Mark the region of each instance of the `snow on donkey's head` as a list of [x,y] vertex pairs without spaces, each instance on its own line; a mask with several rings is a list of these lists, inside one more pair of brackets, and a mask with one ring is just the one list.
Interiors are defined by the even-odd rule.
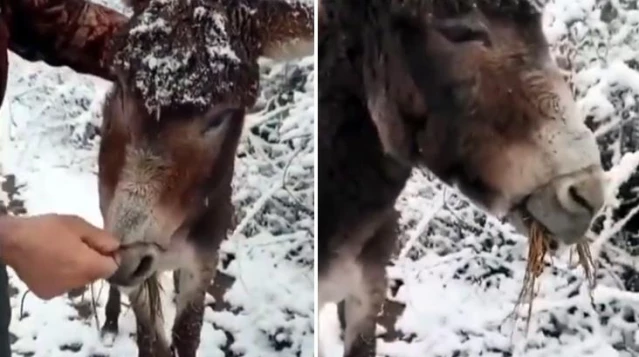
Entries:
[[[574,243],[582,239],[595,215],[603,205],[604,183],[599,151],[594,135],[586,126],[561,70],[552,58],[542,25],[542,9],[538,3],[525,0],[381,0],[372,2],[391,4],[380,16],[387,16],[389,29],[383,37],[370,30],[370,42],[379,44],[366,54],[364,77],[369,109],[385,151],[403,161],[424,165],[445,181],[458,186],[463,193],[487,210],[500,216],[509,216],[522,233],[528,233],[528,220],[533,218],[561,242]],[[379,51],[388,51],[384,57]]]
[[99,165],[100,204],[107,229],[115,233],[124,245],[137,248],[126,250],[120,268],[111,280],[114,284],[130,286],[138,284],[166,265],[162,262],[182,248],[194,249],[193,243],[184,241],[193,222],[207,210],[224,210],[230,199],[230,188],[235,152],[242,129],[246,109],[255,103],[259,88],[258,57],[265,56],[277,60],[291,59],[313,54],[313,5],[298,0],[134,0],[129,4],[135,12],[129,23],[114,40],[113,66],[117,79],[105,102]]

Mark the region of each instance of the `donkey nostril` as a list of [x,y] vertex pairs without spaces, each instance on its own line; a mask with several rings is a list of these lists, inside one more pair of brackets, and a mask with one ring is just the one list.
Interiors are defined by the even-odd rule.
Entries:
[[594,214],[596,212],[595,211],[592,205],[581,195],[579,193],[576,187],[574,186],[570,186],[568,190],[569,195],[572,200],[579,205],[586,209],[590,214]]
[[151,269],[153,261],[153,256],[151,255],[147,255],[143,257],[142,258],[138,266],[135,270],[132,275],[132,278],[136,278],[144,276],[147,272]]

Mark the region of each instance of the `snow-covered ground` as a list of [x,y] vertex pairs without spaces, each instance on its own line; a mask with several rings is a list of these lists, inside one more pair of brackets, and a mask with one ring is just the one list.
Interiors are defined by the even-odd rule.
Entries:
[[[397,203],[402,216],[402,242],[388,271],[395,284],[390,292],[379,330],[379,355],[398,357],[510,357],[573,356],[622,357],[639,356],[639,259],[637,247],[638,226],[636,192],[639,176],[636,172],[639,156],[630,153],[639,150],[639,14],[637,0],[551,0],[545,9],[545,30],[557,54],[574,52],[572,58],[574,89],[587,122],[598,135],[607,169],[617,165],[610,173],[611,180],[622,187],[612,191],[611,207],[605,211],[592,235],[599,258],[598,286],[594,293],[595,307],[591,306],[583,271],[568,265],[568,252],[554,258],[554,267],[548,266],[540,279],[540,292],[535,302],[529,333],[524,335],[526,308],[521,309],[518,320],[509,319],[522,285],[527,249],[527,238],[513,232],[511,227],[489,217],[471,205],[454,190],[421,172],[416,172]],[[331,306],[321,313],[321,335],[327,349],[339,356],[342,350],[335,307]]]
[[[224,301],[214,301],[210,295],[211,307],[206,310],[199,355],[203,357],[244,356],[248,357],[289,356],[309,357],[313,355],[314,317],[313,247],[314,107],[314,83],[313,56],[286,64],[264,63],[262,81],[263,91],[255,112],[248,119],[245,135],[240,145],[234,183],[234,201],[237,211],[237,227],[223,246],[224,259],[220,266],[222,287],[214,289]],[[101,105],[109,83],[93,77],[79,75],[66,68],[52,68],[40,63],[28,63],[11,53],[8,92],[0,113],[2,175],[15,174],[20,191],[14,200],[22,200],[29,214],[56,212],[78,214],[100,227],[102,223],[98,208],[96,165]],[[14,339],[12,347],[15,356],[53,357],[62,356],[99,356],[128,357],[137,355],[134,339],[135,325],[133,313],[125,307],[120,318],[120,334],[111,344],[100,341],[95,317],[91,311],[92,294],[88,291],[81,297],[60,297],[44,303],[31,294],[23,298],[26,287],[10,270],[13,316],[10,329]],[[163,280],[166,327],[170,328],[174,314],[172,299],[172,280],[168,274]],[[98,304],[98,322],[103,323],[108,286],[104,281],[93,285],[93,295]],[[123,6],[116,0],[102,2],[121,10]]]

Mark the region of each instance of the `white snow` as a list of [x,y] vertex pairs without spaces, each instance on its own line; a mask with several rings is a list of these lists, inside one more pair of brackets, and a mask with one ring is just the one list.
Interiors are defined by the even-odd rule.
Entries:
[[[228,267],[220,269],[236,279],[223,298],[233,309],[216,312],[207,307],[199,352],[201,357],[224,357],[226,349],[245,357],[294,356],[309,357],[313,355],[314,318],[313,249],[313,175],[314,82],[313,57],[288,64],[266,64],[262,70],[263,89],[257,104],[260,111],[249,116],[239,151],[234,182],[234,200],[238,216],[238,226],[221,248],[226,257],[231,254],[236,257]],[[41,63],[29,63],[10,53],[10,69],[7,95],[0,111],[0,120],[3,130],[0,151],[3,174],[15,174],[19,184],[25,185],[20,194],[29,213],[76,213],[100,227],[102,222],[98,207],[96,171],[98,137],[93,137],[91,124],[99,126],[101,103],[110,83],[93,77],[79,75],[66,68],[53,68]],[[28,293],[24,301],[25,318],[20,318],[21,299],[27,288],[10,269],[10,279],[17,292],[11,299],[13,317],[10,329],[16,338],[13,348],[16,356],[52,357],[65,356],[97,356],[128,357],[137,355],[134,338],[135,324],[133,313],[124,306],[120,321],[120,333],[114,341],[100,341],[95,317],[80,318],[74,305],[91,303],[91,294],[71,300],[65,296],[45,302]],[[174,314],[172,280],[168,274],[163,277],[165,325],[169,333]],[[108,285],[98,281],[93,287],[98,306],[98,323],[103,324]],[[295,75],[303,79],[305,73],[308,78],[291,90],[283,90]],[[234,342],[228,341],[224,330],[231,334]]]

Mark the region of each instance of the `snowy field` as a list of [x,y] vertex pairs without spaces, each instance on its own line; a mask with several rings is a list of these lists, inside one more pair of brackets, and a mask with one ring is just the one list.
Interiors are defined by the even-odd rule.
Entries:
[[[574,89],[587,122],[598,136],[606,169],[616,166],[610,173],[612,184],[610,206],[599,220],[592,237],[599,252],[597,286],[592,307],[582,269],[571,266],[566,250],[554,257],[554,267],[547,266],[540,280],[539,295],[535,302],[529,333],[524,334],[526,307],[520,310],[518,320],[509,319],[522,284],[528,239],[513,232],[511,227],[484,215],[456,193],[424,173],[416,172],[396,205],[402,214],[402,242],[388,271],[393,280],[379,330],[379,355],[397,357],[508,357],[575,356],[622,357],[639,356],[639,217],[633,217],[639,208],[635,188],[639,182],[636,172],[639,156],[630,154],[639,149],[639,13],[637,0],[553,0],[547,6],[544,16],[545,30],[557,54],[571,54]],[[321,314],[321,337],[331,356],[340,356],[339,326],[334,305]]]
[[[313,56],[286,64],[264,64],[262,72],[262,96],[248,119],[245,134],[240,145],[234,183],[234,201],[237,211],[236,228],[224,244],[217,282],[207,297],[210,304],[206,311],[199,357],[243,356],[249,357],[290,356],[309,357],[313,355],[314,316],[313,249],[313,176],[314,81]],[[102,222],[98,207],[96,164],[102,101],[110,83],[93,77],[77,75],[67,68],[52,68],[40,63],[28,63],[11,54],[8,92],[0,113],[2,140],[2,175],[15,175],[18,194],[9,198],[15,208],[24,200],[24,207],[29,214],[56,212],[78,214],[100,227]],[[98,282],[82,296],[57,298],[45,303],[29,293],[22,301],[26,287],[10,270],[12,290],[12,348],[15,356],[54,357],[62,356],[125,357],[137,356],[134,315],[125,305],[120,320],[120,333],[114,341],[101,341],[91,307],[92,294],[98,302],[97,323],[103,324],[108,287],[106,282]],[[168,274],[163,280],[166,327],[169,332],[174,315],[172,278]],[[107,3],[122,11],[121,3]]]

